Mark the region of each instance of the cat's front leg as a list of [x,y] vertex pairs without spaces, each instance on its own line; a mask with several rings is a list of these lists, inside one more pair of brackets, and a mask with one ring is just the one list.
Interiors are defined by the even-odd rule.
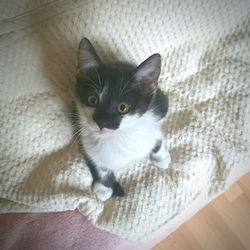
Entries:
[[155,145],[150,154],[150,158],[153,163],[157,166],[163,169],[167,169],[169,166],[171,162],[171,157],[168,150],[166,148],[164,144],[164,139],[161,139],[157,140]]
[[125,196],[125,193],[121,185],[117,182],[114,174],[111,170],[104,168],[100,168],[97,170],[97,174],[98,178],[95,180],[94,181],[93,186],[93,190],[99,200],[105,201],[112,197],[120,197]]

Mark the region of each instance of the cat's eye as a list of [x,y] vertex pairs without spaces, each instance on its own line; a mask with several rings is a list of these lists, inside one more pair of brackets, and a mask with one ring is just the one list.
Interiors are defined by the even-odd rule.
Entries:
[[119,104],[117,108],[118,112],[124,114],[128,113],[129,109],[129,105],[127,103],[123,102]]
[[93,107],[97,106],[98,102],[98,100],[97,96],[91,95],[93,96],[89,96],[88,99],[88,104]]

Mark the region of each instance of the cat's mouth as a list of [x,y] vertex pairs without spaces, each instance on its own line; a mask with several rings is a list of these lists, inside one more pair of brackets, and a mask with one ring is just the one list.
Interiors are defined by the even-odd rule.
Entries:
[[109,128],[105,127],[101,128],[95,123],[91,122],[90,124],[89,122],[89,127],[93,134],[94,132],[97,135],[106,135],[114,133],[118,128]]
[[99,134],[104,134],[111,133],[115,131],[115,129],[103,128],[102,129],[98,129],[93,132],[95,132]]

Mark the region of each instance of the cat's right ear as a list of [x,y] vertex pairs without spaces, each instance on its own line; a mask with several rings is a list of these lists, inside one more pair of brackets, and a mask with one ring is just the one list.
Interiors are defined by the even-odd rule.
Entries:
[[83,72],[87,71],[91,69],[96,68],[101,65],[101,62],[94,48],[90,42],[87,38],[83,38],[80,43],[78,51],[78,71]]

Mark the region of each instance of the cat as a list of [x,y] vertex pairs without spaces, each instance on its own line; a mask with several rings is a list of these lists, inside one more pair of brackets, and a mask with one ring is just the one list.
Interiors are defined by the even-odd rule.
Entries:
[[132,162],[150,156],[151,160],[158,166],[164,169],[168,167],[171,161],[170,154],[165,148],[164,139],[161,130],[161,122],[168,110],[168,99],[158,87],[158,80],[161,68],[161,56],[157,54],[152,55],[137,67],[130,64],[104,64],[99,57],[91,43],[87,38],[83,38],[80,43],[78,53],[78,64],[76,78],[76,104],[79,121],[79,126],[81,130],[81,143],[87,164],[93,177],[93,183],[92,188],[98,198],[103,201],[107,200],[112,196],[124,196],[125,192],[121,185],[116,180],[115,175],[116,171],[127,166]]

